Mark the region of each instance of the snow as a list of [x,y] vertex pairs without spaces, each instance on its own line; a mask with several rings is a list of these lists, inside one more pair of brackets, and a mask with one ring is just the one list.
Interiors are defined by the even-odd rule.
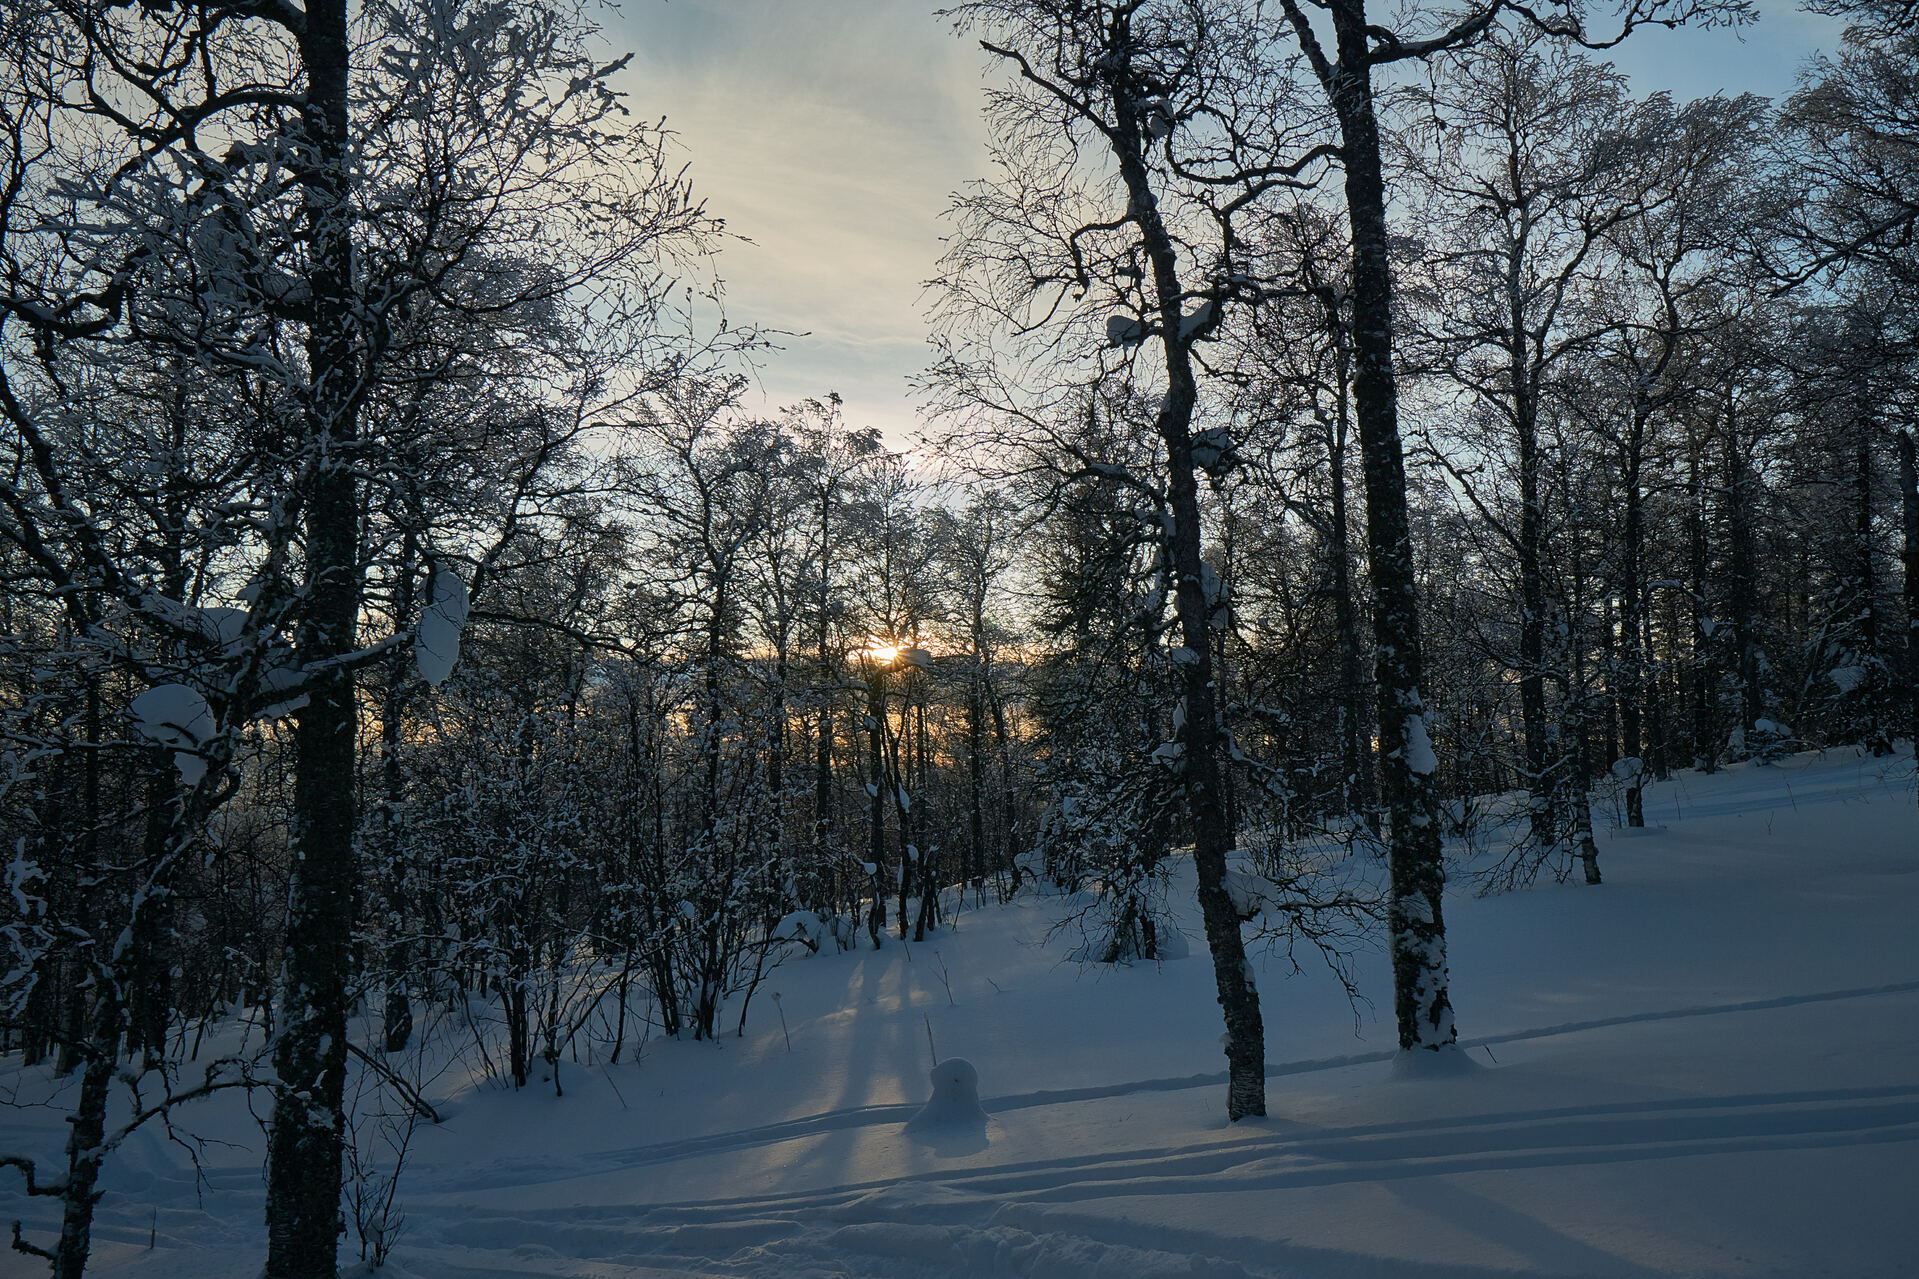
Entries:
[[1216,304],[1210,299],[1204,301],[1191,312],[1182,316],[1179,332],[1180,339],[1190,338],[1212,323],[1217,310]]
[[[1229,866],[1221,883],[1241,921],[1249,921],[1266,914],[1269,910],[1278,916],[1281,902],[1271,882],[1247,869],[1237,866]],[[1234,857],[1243,860],[1246,854],[1236,849]]]
[[1866,680],[1867,672],[1862,666],[1848,665],[1831,669],[1826,676],[1837,688],[1841,695],[1850,694]]
[[791,912],[781,918],[772,929],[772,936],[803,945],[808,953],[816,952],[833,935],[833,927],[816,912],[800,910]]
[[[1192,450],[1195,464],[1210,474],[1224,474],[1223,464],[1232,456],[1233,442],[1229,431],[1221,427],[1213,427],[1200,432],[1194,436]],[[1216,575],[1206,585],[1206,597],[1210,605],[1220,601]],[[1202,562],[1203,580],[1211,567]]]
[[249,615],[245,609],[220,606],[197,606],[180,602],[157,594],[148,594],[142,597],[141,606],[148,614],[160,618],[181,630],[197,634],[219,646],[222,652],[229,654],[236,651]]
[[197,785],[205,775],[206,761],[199,752],[218,732],[214,717],[202,694],[188,686],[170,683],[155,686],[135,697],[128,708],[141,734],[157,744],[173,748],[175,765],[187,786]]
[[1413,1080],[1453,1077],[1473,1074],[1482,1067],[1472,1060],[1467,1051],[1455,1043],[1426,1048],[1401,1049],[1391,1058],[1391,1072],[1394,1079]]
[[1410,772],[1428,777],[1437,771],[1438,763],[1426,726],[1424,713],[1414,712],[1407,715],[1404,720],[1406,765]]
[[[263,669],[260,674],[261,691],[268,695],[282,693],[299,688],[305,681],[304,673],[293,665],[273,665]],[[274,699],[269,697],[256,713],[264,718],[275,719],[298,710],[309,704],[308,694],[296,692],[293,696]]]
[[468,614],[468,594],[464,581],[446,565],[435,566],[431,579],[428,603],[423,611],[415,638],[416,663],[422,677],[430,685],[437,688],[448,678],[457,660],[460,636]]
[[[1348,1007],[1334,975],[1253,945],[1267,1028],[1268,1118],[1226,1124],[1219,1014],[1203,945],[1190,959],[1104,968],[1062,962],[1068,941],[1047,939],[1084,898],[1024,895],[1006,907],[965,905],[922,944],[815,954],[773,969],[739,1038],[653,1042],[614,1066],[582,1046],[561,1098],[538,1085],[516,1094],[469,1065],[429,1063],[420,1075],[446,1122],[417,1132],[397,1200],[406,1226],[385,1274],[397,1279],[645,1279],[698,1275],[926,1279],[935,1276],[1248,1276],[1301,1279],[1492,1279],[1496,1276],[1907,1276],[1919,1237],[1919,929],[1919,832],[1910,752],[1888,761],[1838,751],[1647,782],[1645,831],[1597,831],[1607,884],[1553,883],[1494,897],[1472,895],[1473,862],[1455,866],[1447,907],[1451,990],[1464,1040],[1454,1053],[1397,1054],[1383,942],[1356,955],[1352,976],[1372,1006]],[[162,1129],[143,1130],[108,1159],[93,1273],[105,1279],[252,1279],[263,1257],[262,1130],[230,1094],[183,1110],[179,1123],[204,1137],[204,1179]],[[44,1101],[72,1084],[1,1062],[0,1147],[58,1159],[67,1128]],[[977,1064],[984,1122],[908,1130],[928,1094],[929,1036]],[[58,1208],[4,1174],[0,1215],[45,1240]],[[1186,934],[1199,937],[1190,862],[1175,857],[1171,903]],[[19,1257],[0,1274],[40,1274]]]
[[948,1058],[935,1065],[929,1073],[931,1096],[906,1125],[907,1132],[923,1132],[983,1129],[987,1122],[987,1115],[979,1101],[979,1072],[970,1062],[960,1058]]
[[1146,136],[1153,141],[1161,141],[1171,134],[1173,125],[1167,100],[1162,97],[1152,97],[1140,100],[1139,108]]

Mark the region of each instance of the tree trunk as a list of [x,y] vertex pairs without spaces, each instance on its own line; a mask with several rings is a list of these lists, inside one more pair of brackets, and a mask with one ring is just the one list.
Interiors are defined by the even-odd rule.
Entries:
[[1209,603],[1204,592],[1203,533],[1190,428],[1198,397],[1188,338],[1182,334],[1184,293],[1178,272],[1176,248],[1158,210],[1157,196],[1141,156],[1142,126],[1130,89],[1115,83],[1113,98],[1121,137],[1115,153],[1154,280],[1168,385],[1154,423],[1169,460],[1169,503],[1173,519],[1169,557],[1176,577],[1175,605],[1184,652],[1178,661],[1186,713],[1183,737],[1183,779],[1193,831],[1198,898],[1226,1028],[1225,1049],[1229,1068],[1227,1108],[1229,1120],[1265,1114],[1263,1021],[1241,934],[1241,921],[1224,884],[1230,845],[1221,761],[1223,751]]
[[1356,592],[1353,581],[1346,472],[1345,403],[1347,378],[1341,376],[1338,433],[1329,439],[1328,460],[1331,498],[1329,547],[1339,661],[1339,735],[1343,780],[1341,799],[1347,816],[1361,818],[1378,833],[1378,795],[1366,725],[1368,690],[1364,674]]
[[915,778],[913,816],[917,862],[920,875],[920,897],[914,929],[914,941],[922,940],[928,930],[938,926],[939,895],[938,878],[932,855],[927,820],[926,798],[930,793],[927,777],[928,746],[924,699],[915,716],[916,729],[914,742]]
[[[143,1065],[154,1068],[165,1058],[168,1025],[172,1014],[175,906],[170,858],[183,829],[186,799],[168,751],[157,746],[150,753],[143,850],[145,864],[157,872],[135,919],[132,978],[128,995],[128,1053],[141,1052]],[[167,368],[175,383],[167,401],[165,416],[170,465],[161,487],[160,500],[166,521],[158,549],[156,566],[166,598],[185,601],[188,591],[186,532],[191,518],[189,480],[182,467],[189,441],[185,370],[176,359]]]
[[904,941],[907,935],[909,886],[916,870],[917,850],[912,844],[910,802],[907,789],[912,709],[909,692],[902,698],[902,717],[899,735],[885,732],[888,749],[888,767],[883,770],[896,812],[899,859],[898,863],[896,916],[899,938]]
[[832,487],[830,483],[821,488],[817,516],[819,539],[820,572],[815,647],[820,699],[814,769],[814,816],[815,838],[822,857],[832,840],[834,823],[834,800],[832,782],[834,726],[831,701],[834,689],[839,685],[841,672],[830,650],[830,628],[831,606],[830,569]]
[[1852,567],[1859,663],[1864,669],[1862,739],[1876,757],[1890,753],[1883,703],[1885,663],[1881,652],[1877,616],[1877,578],[1873,554],[1873,440],[1875,434],[1869,410],[1862,404],[1854,430]]
[[[347,992],[353,924],[356,726],[352,679],[337,667],[315,678],[294,729],[297,755],[292,840],[295,855],[289,888],[279,1033],[273,1058],[278,1081],[269,1142],[266,1211],[268,1246],[265,1279],[335,1279],[340,1214]],[[309,0],[299,45],[308,89],[298,131],[305,154],[299,171],[310,234],[313,319],[307,353],[312,382],[306,425],[308,447],[319,452],[305,506],[307,573],[298,651],[305,666],[347,653],[354,645],[360,578],[354,448],[359,391],[351,321],[353,289],[347,183],[349,61],[346,0]]]
[[1742,735],[1749,738],[1765,711],[1760,669],[1761,648],[1757,633],[1755,556],[1750,507],[1752,479],[1740,445],[1736,410],[1732,389],[1726,388],[1724,428],[1727,476],[1726,497],[1729,573],[1729,597],[1742,700]]
[[1896,432],[1900,500],[1903,536],[1904,598],[1906,616],[1905,669],[1908,718],[1907,723],[1915,758],[1919,758],[1919,463],[1915,459],[1915,434],[1910,428]]
[[1712,658],[1711,620],[1706,594],[1709,569],[1707,538],[1703,443],[1695,447],[1690,458],[1687,497],[1688,566],[1691,632],[1690,694],[1694,767],[1708,773],[1715,771],[1719,752],[1713,720],[1717,674]]
[[1624,650],[1624,670],[1620,685],[1619,706],[1623,756],[1640,761],[1626,781],[1626,820],[1629,827],[1639,828],[1645,826],[1642,783],[1645,771],[1642,710],[1646,703],[1647,652],[1642,646],[1644,527],[1643,498],[1640,476],[1642,446],[1647,420],[1645,405],[1635,402],[1621,478],[1624,504],[1620,571],[1620,635]]
[[968,851],[964,877],[978,898],[983,893],[985,870],[984,771],[984,660],[976,627],[975,644],[975,660],[971,670],[966,707],[966,732],[968,755]]
[[[398,649],[388,664],[386,692],[381,710],[381,761],[383,800],[380,816],[386,915],[384,964],[383,1047],[388,1054],[404,1051],[414,1029],[408,988],[412,957],[406,938],[409,921],[406,868],[398,846],[398,814],[405,797],[405,778],[401,758],[404,699],[410,655]],[[417,525],[411,522],[403,537],[394,604],[395,626],[407,625],[412,618],[415,586],[414,563],[419,553]]]
[[777,646],[772,701],[769,711],[767,786],[772,798],[776,849],[784,848],[786,831],[785,780],[785,764],[788,747],[788,723],[787,690],[790,673],[789,647],[786,636],[783,632]]
[[503,1011],[507,1022],[509,1069],[516,1089],[525,1087],[529,1077],[530,1052],[527,990],[530,980],[529,961],[517,947],[511,957],[511,967],[502,993]]
[[[1514,419],[1520,453],[1520,711],[1520,719],[1526,728],[1526,786],[1531,794],[1531,840],[1540,847],[1552,846],[1552,769],[1547,748],[1547,596],[1540,544],[1545,534],[1545,517],[1539,492],[1539,437],[1533,404],[1524,390],[1515,390]],[[1514,371],[1513,378],[1524,378],[1522,371]]]
[[1669,732],[1666,716],[1666,691],[1662,686],[1660,663],[1655,658],[1654,619],[1650,599],[1642,598],[1640,650],[1647,662],[1647,681],[1646,724],[1648,743],[1647,769],[1654,778],[1664,781],[1670,773]]
[[1590,748],[1592,695],[1579,623],[1587,608],[1581,584],[1586,581],[1586,570],[1578,553],[1578,535],[1575,529],[1572,534],[1573,551],[1570,572],[1572,587],[1565,618],[1566,650],[1566,740],[1563,787],[1569,821],[1567,833],[1582,863],[1585,881],[1589,886],[1601,883],[1597,849],[1592,827],[1590,784],[1591,770]]
[[1021,883],[1018,856],[1020,852],[1017,835],[1015,800],[1012,769],[1012,749],[1003,702],[994,686],[989,682],[985,689],[993,720],[995,744],[999,763],[1000,785],[1000,826],[1003,862],[1011,869],[1009,894],[1016,893]]
[[54,1279],[82,1279],[90,1253],[91,1231],[96,1207],[103,1194],[98,1187],[109,1098],[115,1063],[113,1044],[120,1030],[117,999],[103,991],[94,1013],[91,1035],[94,1041],[85,1055],[78,1098],[69,1121],[66,1180],[61,1192],[62,1208],[61,1235],[53,1251],[51,1268]]
[[885,713],[880,670],[868,669],[869,692],[866,717],[871,761],[870,774],[869,845],[873,898],[868,920],[869,939],[876,950],[880,946],[879,935],[886,923],[886,909],[884,873],[886,868],[884,819],[887,776],[883,721]]
[[1379,135],[1371,83],[1367,28],[1363,0],[1335,0],[1331,12],[1337,36],[1337,58],[1325,85],[1341,125],[1346,194],[1353,244],[1354,404],[1360,435],[1367,513],[1367,545],[1374,596],[1375,677],[1382,771],[1390,815],[1388,923],[1391,936],[1396,1021],[1401,1049],[1439,1049],[1457,1040],[1449,992],[1442,904],[1444,873],[1429,737],[1419,685],[1422,659],[1402,445],[1398,434],[1389,235]]

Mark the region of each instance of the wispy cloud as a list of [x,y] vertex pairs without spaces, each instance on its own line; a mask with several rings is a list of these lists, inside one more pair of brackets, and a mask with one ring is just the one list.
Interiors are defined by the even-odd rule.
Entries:
[[[774,405],[838,390],[853,421],[879,425],[903,444],[916,425],[907,379],[925,364],[923,283],[936,271],[950,194],[988,169],[980,113],[984,66],[975,44],[955,37],[930,3],[889,0],[629,0],[607,27],[612,43],[637,55],[623,83],[636,112],[664,116],[686,145],[697,189],[738,237],[721,260],[735,317],[807,336],[789,339],[762,371],[765,396]],[[1615,55],[1641,93],[1666,88],[1685,98],[1720,91],[1785,95],[1806,55],[1837,40],[1838,23],[1802,12],[1787,0],[1760,0],[1761,22],[1742,31],[1643,31]]]
[[628,7],[607,34],[637,54],[624,86],[636,111],[664,115],[689,150],[696,187],[742,242],[728,248],[722,260],[731,309],[740,319],[810,336],[790,340],[763,372],[767,395],[775,403],[836,389],[847,398],[851,417],[881,426],[902,442],[914,424],[906,379],[925,363],[922,284],[935,270],[950,194],[985,168],[979,94],[981,67],[974,47],[955,38],[932,8],[891,0],[677,0]]

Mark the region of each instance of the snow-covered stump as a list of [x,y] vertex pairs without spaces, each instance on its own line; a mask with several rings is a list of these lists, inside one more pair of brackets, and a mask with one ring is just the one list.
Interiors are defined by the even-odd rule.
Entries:
[[960,1058],[950,1058],[935,1065],[929,1073],[931,1097],[906,1125],[906,1131],[919,1134],[976,1133],[983,1130],[987,1117],[979,1099],[977,1069],[969,1062]]
[[1455,1042],[1432,1048],[1401,1048],[1391,1060],[1390,1073],[1395,1080],[1419,1080],[1453,1078],[1478,1074],[1483,1068],[1468,1056],[1465,1049]]

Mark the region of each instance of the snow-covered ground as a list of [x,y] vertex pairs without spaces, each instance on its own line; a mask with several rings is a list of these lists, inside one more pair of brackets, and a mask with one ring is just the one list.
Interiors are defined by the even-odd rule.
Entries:
[[[639,1063],[564,1065],[564,1095],[439,1079],[445,1122],[418,1132],[399,1196],[407,1224],[386,1273],[405,1279],[487,1276],[1290,1276],[1359,1278],[1509,1275],[1913,1276],[1919,1264],[1919,827],[1910,756],[1876,761],[1836,751],[1652,786],[1646,832],[1601,831],[1603,887],[1545,881],[1521,893],[1448,901],[1454,999],[1475,1070],[1439,1079],[1395,1075],[1386,970],[1377,952],[1360,957],[1358,979],[1380,1007],[1354,1015],[1331,975],[1270,958],[1261,973],[1269,1062],[1269,1118],[1227,1126],[1211,973],[1204,952],[1159,965],[1093,969],[1064,961],[1069,942],[1042,943],[1062,904],[1043,897],[967,912],[922,945],[796,959],[769,978],[740,1039],[651,1043]],[[116,1156],[96,1238],[99,1275],[239,1279],[259,1271],[263,1139],[235,1096],[181,1117],[209,1137],[197,1186],[183,1149],[145,1131]],[[906,1127],[928,1092],[929,1037],[939,1053],[975,1064],[987,1122]],[[57,1149],[63,1128],[52,1110],[0,1109],[0,1148]],[[8,1173],[0,1214],[48,1226],[47,1201],[26,1202]],[[0,1275],[39,1273],[31,1258],[0,1252]],[[45,1082],[14,1076],[20,1101]]]

